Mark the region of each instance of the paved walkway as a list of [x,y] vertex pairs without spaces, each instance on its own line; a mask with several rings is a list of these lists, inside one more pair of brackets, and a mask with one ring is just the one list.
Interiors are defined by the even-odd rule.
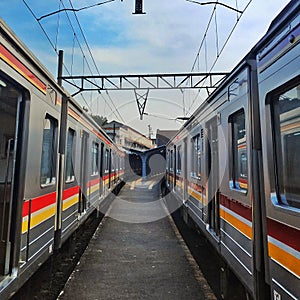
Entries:
[[159,198],[159,189],[153,180],[145,181],[138,180],[125,185],[113,203],[110,210],[95,234],[78,265],[71,276],[59,298],[64,300],[73,299],[133,299],[190,299],[216,299],[192,258],[176,228],[172,220],[167,214]]

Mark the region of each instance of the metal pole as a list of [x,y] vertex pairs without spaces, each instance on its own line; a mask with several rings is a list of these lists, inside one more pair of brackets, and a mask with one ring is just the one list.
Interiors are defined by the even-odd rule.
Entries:
[[62,86],[62,80],[63,64],[63,54],[64,54],[63,50],[59,50],[58,63],[58,73],[57,82],[59,86]]

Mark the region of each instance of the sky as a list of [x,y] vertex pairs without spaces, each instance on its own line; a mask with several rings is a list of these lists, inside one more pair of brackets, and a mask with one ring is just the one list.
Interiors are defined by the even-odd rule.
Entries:
[[[48,1],[26,0],[10,0],[7,6],[7,0],[1,0],[0,5],[0,16],[51,73],[55,79],[57,75],[57,50],[64,50],[65,69],[63,75],[110,75],[133,74],[206,72],[210,70],[217,56],[220,56],[212,71],[219,72],[230,72],[266,32],[271,22],[289,1],[285,0],[252,0],[242,16],[234,10],[218,5],[205,39],[202,40],[215,5],[201,6],[185,0],[144,0],[144,15],[134,15],[134,0],[118,0],[106,2],[108,0],[52,0]],[[175,118],[190,115],[206,97],[206,93],[200,93],[196,90],[150,90],[145,110],[147,114],[140,120],[134,91],[115,91],[96,93],[86,92],[75,97],[80,104],[88,108],[90,114],[105,116],[109,121],[117,120],[130,126],[148,136],[150,127],[154,137],[157,129],[178,129],[184,124]],[[39,24],[36,19],[55,11],[73,6],[76,9],[103,2],[107,3],[73,13],[64,11],[42,18]],[[250,0],[225,0],[219,1],[239,10],[244,10]],[[223,51],[221,51],[228,36],[239,17],[239,21]],[[64,88],[73,94],[73,88],[64,83]],[[196,59],[202,41],[204,41],[199,54]]]

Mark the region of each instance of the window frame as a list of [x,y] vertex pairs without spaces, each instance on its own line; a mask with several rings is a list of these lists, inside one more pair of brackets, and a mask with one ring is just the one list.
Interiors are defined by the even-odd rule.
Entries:
[[[92,142],[91,160],[91,176],[95,176],[99,175],[99,153],[100,155],[99,148],[99,143],[95,141]],[[95,153],[94,151],[95,149]]]
[[[76,142],[76,131],[70,127],[69,126],[68,131],[66,145],[65,164],[65,182],[67,183],[71,183],[75,181],[75,171],[74,166],[76,165],[74,161],[73,163],[73,158],[77,157],[76,156],[75,154]],[[71,154],[71,169],[73,174],[71,178],[69,179],[67,178],[68,162],[69,154]],[[72,137],[71,151],[68,151],[69,141],[69,135],[72,131],[73,134],[72,135],[73,139]]]
[[180,175],[182,171],[182,145],[178,145],[180,146],[177,146],[176,151],[177,152],[176,157],[176,173]]
[[[284,208],[300,211],[300,194],[293,198],[288,199],[287,195],[291,195],[291,193],[287,193],[285,179],[287,176],[285,175],[287,166],[285,163],[286,150],[287,145],[282,143],[286,137],[291,135],[291,129],[286,129],[287,132],[284,136],[282,128],[290,124],[282,125],[280,120],[281,116],[290,112],[294,109],[300,110],[300,105],[289,110],[280,112],[280,98],[294,89],[300,88],[300,78],[297,78],[283,85],[275,90],[270,92],[267,98],[270,108],[271,131],[273,151],[273,166],[271,170],[272,174],[271,174],[274,179],[274,185],[275,193],[271,193],[271,197],[273,204]],[[300,134],[300,127],[296,127],[295,133]],[[285,121],[289,122],[294,118],[289,118]]]
[[[41,154],[40,177],[40,186],[43,188],[55,185],[57,182],[57,168],[58,146],[58,120],[49,114],[47,113],[44,118],[43,121],[43,128]],[[48,119],[52,127],[53,125],[51,143],[48,148],[45,148],[46,143],[45,136],[46,123]],[[43,182],[43,169],[45,161],[45,157],[49,157],[48,164],[50,161],[50,168],[49,168],[47,176],[51,173],[50,176],[52,177],[46,177],[46,182]],[[52,151],[46,151],[50,149]]]
[[191,140],[192,147],[191,160],[191,177],[195,178],[200,180],[202,176],[202,166],[203,146],[203,138],[202,138],[200,133],[199,133],[195,135],[194,135]]
[[109,152],[110,152],[108,148],[106,148],[105,151],[104,157],[105,161],[104,166],[104,174],[108,174],[109,172],[109,156],[110,156]]
[[[247,118],[245,109],[243,107],[230,114],[228,118],[229,136],[229,144],[228,142],[229,150],[229,185],[231,190],[237,191],[246,195],[249,189],[249,168],[248,149],[247,126]],[[239,137],[238,127],[238,118],[243,115],[244,135],[243,137]],[[243,154],[246,155],[246,165],[241,161]],[[246,166],[246,174],[241,173],[241,168]]]
[[170,172],[173,172],[174,170],[174,149],[171,149],[170,152]]

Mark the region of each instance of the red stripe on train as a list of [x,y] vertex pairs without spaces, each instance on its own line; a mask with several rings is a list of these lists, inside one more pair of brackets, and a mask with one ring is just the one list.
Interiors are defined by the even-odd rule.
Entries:
[[73,187],[63,191],[63,200],[65,200],[73,196],[78,194],[80,189],[79,190],[79,186],[74,186],[76,187]]
[[25,217],[29,215],[29,200],[28,200],[24,202],[23,205],[22,213],[22,217]]
[[30,201],[30,200],[25,202],[24,202],[23,206],[23,210],[22,215],[24,217],[28,215],[29,213],[29,201],[31,202],[31,205],[30,210],[31,214],[44,208],[56,203],[56,192],[54,192],[38,197],[34,198]]
[[92,180],[88,182],[88,187],[92,187],[93,186],[100,183],[100,178],[99,178]]
[[56,203],[56,192],[55,192],[48,194],[32,199],[31,204],[31,213],[33,213],[37,211],[55,203]]
[[4,56],[7,61],[8,65],[9,64],[20,73],[28,80],[41,90],[44,93],[46,93],[46,85],[40,80],[25,66],[8,50],[1,44],[0,45],[0,53]]
[[225,195],[220,194],[220,203],[225,207],[236,213],[251,222],[252,222],[252,211],[251,207],[247,206],[240,202],[236,201],[237,200],[227,198]]
[[267,218],[268,235],[293,248],[298,251],[300,251],[300,230],[284,224],[270,218]]

